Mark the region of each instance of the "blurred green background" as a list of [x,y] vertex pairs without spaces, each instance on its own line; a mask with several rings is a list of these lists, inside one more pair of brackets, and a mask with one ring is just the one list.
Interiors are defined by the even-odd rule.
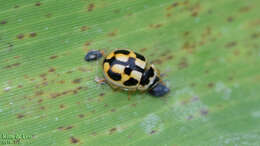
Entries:
[[[118,145],[153,146],[220,146],[224,145],[238,146],[243,145],[256,146],[260,145],[260,20],[260,0],[137,0],[94,0],[0,0],[0,145],[7,143],[25,145],[66,145],[113,146]],[[128,101],[126,92],[114,91],[107,85],[98,84],[95,80],[102,78],[101,62],[84,62],[84,56],[91,49],[101,49],[107,53],[116,48],[129,48],[146,56],[161,72],[166,85],[172,90],[169,94],[161,98],[155,98],[147,94],[136,93],[130,96],[132,100]],[[12,135],[28,136],[14,138]]]

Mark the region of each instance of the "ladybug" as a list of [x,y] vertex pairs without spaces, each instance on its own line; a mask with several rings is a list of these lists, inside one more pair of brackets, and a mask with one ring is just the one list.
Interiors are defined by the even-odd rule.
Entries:
[[[135,90],[144,91],[148,91],[151,95],[156,96],[162,96],[169,92],[170,91],[162,82],[160,78],[160,74],[159,70],[157,70],[153,64],[149,64],[146,58],[142,55],[136,52],[129,50],[125,49],[121,49],[119,50],[115,50],[110,53],[104,58],[103,63],[103,72],[105,79],[109,85],[116,89],[118,88],[121,89],[128,91],[137,91]],[[99,51],[95,51],[96,56],[99,56],[103,53],[96,53]],[[92,53],[90,54],[93,54],[93,50]],[[87,60],[87,58],[84,59]]]

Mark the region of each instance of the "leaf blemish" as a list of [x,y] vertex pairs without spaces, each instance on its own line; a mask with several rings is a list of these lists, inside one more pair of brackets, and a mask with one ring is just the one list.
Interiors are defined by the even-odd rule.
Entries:
[[76,78],[78,79],[74,79],[72,82],[72,83],[77,84],[79,84],[81,82],[82,78]]
[[84,114],[79,114],[78,117],[80,118],[84,118]]
[[116,128],[112,128],[111,130],[110,128],[110,134],[109,132],[110,135],[114,133],[117,129]]
[[59,56],[53,55],[55,56],[52,56],[48,59],[54,59],[58,57]]
[[88,5],[87,9],[90,13],[95,7],[96,6],[92,3]]
[[6,20],[2,20],[0,23],[1,24],[3,25],[8,23],[7,22]]
[[36,37],[37,35],[37,33],[33,32],[31,32],[29,36],[32,37]]
[[79,140],[72,136],[70,138],[71,143],[74,144],[79,142]]
[[23,39],[24,38],[24,34],[19,34],[15,37],[18,39]]
[[17,117],[19,119],[24,118],[26,116],[22,114],[18,114]]
[[38,2],[34,4],[36,5],[34,6],[41,6],[42,3]]
[[51,68],[47,71],[50,72],[55,72],[57,70],[55,68]]

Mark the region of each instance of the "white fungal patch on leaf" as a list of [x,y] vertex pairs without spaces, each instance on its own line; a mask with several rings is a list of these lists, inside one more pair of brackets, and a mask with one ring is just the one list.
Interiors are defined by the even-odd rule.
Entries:
[[206,142],[209,143],[214,143],[215,145],[222,146],[229,145],[238,146],[242,145],[259,146],[259,142],[258,144],[260,138],[259,134],[252,133],[244,134],[239,133],[237,134],[227,134],[229,135],[220,136],[216,138],[212,139],[209,141]]
[[256,118],[260,118],[260,111],[255,111],[251,113],[252,117]]
[[141,124],[142,128],[143,127],[146,134],[152,134],[154,130],[155,131],[158,132],[162,131],[163,127],[164,129],[164,123],[163,125],[162,121],[158,115],[152,113],[152,114],[147,115],[144,119],[144,120]]
[[199,97],[191,88],[187,87],[176,91],[175,95],[178,99],[182,97],[190,97],[189,100],[184,101],[182,100],[175,101],[177,100],[175,100],[171,108],[172,109],[171,111],[173,115],[174,120],[180,121],[196,119],[198,118],[203,121],[205,122],[208,120],[206,116],[208,109],[207,105],[203,104]]
[[224,83],[219,81],[219,82],[216,83],[215,91],[222,94],[222,98],[226,100],[230,99],[230,96],[232,92],[233,91],[224,84]]

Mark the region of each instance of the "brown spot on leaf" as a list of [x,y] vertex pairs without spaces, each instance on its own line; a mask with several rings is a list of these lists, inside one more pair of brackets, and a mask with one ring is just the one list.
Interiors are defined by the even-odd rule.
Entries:
[[57,70],[55,68],[51,68],[47,71],[50,72],[55,72]]
[[149,133],[152,134],[157,133],[155,132],[157,131],[153,130]]
[[86,26],[82,26],[80,29],[82,32],[88,30],[90,28]]
[[238,44],[236,42],[232,41],[233,42],[229,42],[225,45],[228,49],[229,48],[236,46]]
[[17,117],[19,119],[26,117],[22,114],[18,114]]
[[188,52],[189,53],[193,53],[194,52],[196,47],[195,43],[190,43],[186,41],[183,45],[182,49]]
[[115,11],[114,9],[114,13],[120,13],[120,9],[116,9]]
[[39,6],[43,3],[38,2],[34,4],[36,5],[34,6]]
[[108,37],[109,36],[111,37],[116,36],[117,32],[117,30],[113,30],[115,31],[108,33]]
[[15,37],[18,39],[23,39],[24,38],[24,34],[19,34]]
[[59,107],[62,109],[65,107],[62,103]]
[[22,85],[18,85],[17,88],[22,88],[23,86]]
[[167,17],[169,17],[173,15],[171,13],[167,13],[166,16]]
[[213,88],[214,87],[214,83],[210,82],[212,83],[208,83],[208,87],[211,88]]
[[237,56],[240,54],[240,51],[238,50],[234,50],[233,53],[236,57]]
[[110,134],[112,134],[118,129],[115,128],[111,128],[110,130]]
[[53,16],[51,15],[53,14],[50,13],[46,14],[47,19],[48,18],[51,18]]
[[159,28],[163,26],[163,24],[151,24],[150,26],[151,28],[155,28],[155,29]]
[[232,22],[233,21],[233,17],[231,16],[230,15],[227,19],[228,22]]
[[180,4],[177,2],[175,2],[172,4],[168,7],[167,6],[167,10],[171,10],[171,9],[176,7]]
[[78,114],[79,118],[84,118],[84,114],[79,114],[79,116]]
[[4,68],[8,69],[19,66],[21,64],[19,63],[13,63],[15,64],[8,65],[4,67]]
[[93,10],[95,7],[96,6],[92,3],[90,4],[89,4],[87,8],[89,12]]
[[188,67],[188,63],[186,58],[182,58],[179,64],[178,65],[179,70],[180,69],[184,69],[184,68]]
[[201,115],[205,116],[206,115],[208,114],[208,110],[206,109],[201,109],[200,111]]
[[37,33],[33,32],[31,32],[29,36],[32,37],[36,37],[37,35]]
[[114,109],[109,110],[112,112],[115,112],[117,110],[113,108]]
[[245,6],[243,7],[242,7],[238,10],[242,13],[248,12],[251,8],[250,6],[249,6]]
[[62,95],[59,93],[52,93],[50,94],[51,98],[56,98]]
[[135,103],[131,104],[131,106],[136,107],[136,105],[138,104]]
[[195,87],[197,85],[195,83],[191,83],[190,85],[191,87]]
[[154,64],[162,64],[162,60],[158,59],[154,60],[152,60],[151,63]]
[[143,48],[139,51],[144,52],[148,49],[147,48]]
[[53,55],[55,56],[51,56],[50,59],[54,59],[58,57],[59,56]]
[[44,100],[42,99],[40,99],[39,98],[38,103],[40,103]]
[[40,90],[41,91],[36,91],[35,94],[36,96],[40,96],[44,94],[44,92]]
[[190,115],[187,117],[187,120],[191,120],[193,117],[194,116]]
[[194,12],[192,12],[191,16],[196,17],[198,14],[198,12],[196,11]]
[[17,5],[15,5],[14,8],[19,8],[19,6]]
[[0,23],[1,24],[3,25],[7,23],[7,21],[6,20],[2,20]]
[[76,78],[78,79],[74,79],[72,82],[72,83],[77,84],[79,84],[80,83],[82,79],[80,78]]
[[71,143],[74,144],[79,142],[80,141],[72,136],[70,138]]
[[104,107],[108,107],[108,104],[104,104]]
[[43,110],[46,108],[43,106],[41,106],[40,109]]
[[64,128],[65,127],[61,126],[57,128],[60,130],[63,130]]
[[96,132],[92,132],[91,135],[96,136],[97,133]]
[[100,93],[99,97],[100,96],[104,96],[104,93]]
[[260,36],[260,33],[253,33],[251,36],[252,39],[256,39],[257,38]]
[[74,128],[71,126],[69,126],[64,129],[64,130],[68,130]]
[[190,35],[190,33],[191,32],[187,31],[185,32],[184,33],[185,38],[186,37]]
[[92,45],[91,44],[90,42],[87,42],[83,45],[88,46]]

